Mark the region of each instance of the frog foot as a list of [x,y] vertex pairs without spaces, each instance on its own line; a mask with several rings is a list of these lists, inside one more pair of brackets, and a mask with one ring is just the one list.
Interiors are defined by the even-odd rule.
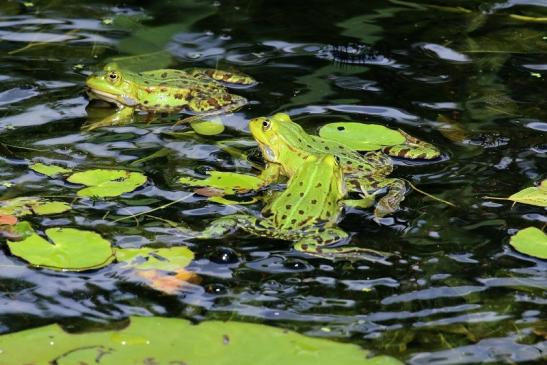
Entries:
[[433,145],[414,137],[399,129],[398,131],[402,134],[405,139],[404,143],[399,145],[389,146],[382,149],[382,151],[390,156],[414,160],[433,160],[439,158],[441,154],[439,150]]
[[388,190],[387,194],[381,198],[378,202],[374,211],[374,215],[376,219],[378,219],[395,212],[399,209],[400,203],[404,200],[406,191],[406,185],[404,181],[400,179],[386,179],[384,185]]
[[385,260],[391,256],[392,254],[371,249],[352,246],[338,247],[326,247],[323,245],[313,241],[313,239],[305,239],[298,242],[294,245],[295,250],[316,257],[332,260],[351,260],[349,261],[363,260],[387,263]]
[[[231,103],[218,109],[206,112],[202,112],[202,106],[199,101],[192,101],[189,105],[189,109],[198,113],[198,114],[183,118],[177,121],[173,126],[174,127],[180,124],[206,120],[207,118],[224,114],[228,114],[236,111],[248,103],[247,99],[245,98],[234,95],[231,96]],[[206,102],[210,102],[209,98]]]

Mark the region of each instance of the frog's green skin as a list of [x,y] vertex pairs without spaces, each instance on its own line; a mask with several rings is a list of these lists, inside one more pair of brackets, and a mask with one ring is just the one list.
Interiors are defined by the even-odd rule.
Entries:
[[387,189],[387,193],[378,203],[375,209],[375,216],[379,218],[396,211],[404,198],[407,187],[402,179],[386,178],[394,169],[390,158],[380,151],[373,151],[365,154],[361,154],[337,142],[307,134],[299,124],[293,122],[287,114],[279,113],[270,118],[261,117],[251,120],[249,124],[252,135],[258,143],[264,157],[268,164],[260,176],[266,186],[275,181],[282,175],[292,177],[309,156],[321,156],[327,154],[332,154],[338,158],[343,171],[348,189],[362,193],[366,196],[378,192],[382,189]]
[[111,119],[111,123],[118,123],[129,118],[135,110],[150,112],[177,112],[185,110],[191,112],[201,114],[199,116],[225,113],[234,111],[248,103],[244,97],[229,93],[224,85],[219,82],[235,85],[251,85],[255,83],[253,79],[246,75],[211,69],[200,69],[196,68],[181,70],[163,69],[137,73],[122,69],[117,65],[112,63],[106,65],[102,71],[89,77],[86,81],[90,97],[100,99],[117,105],[120,109],[119,114]]
[[276,195],[263,211],[264,218],[246,214],[238,214],[218,219],[196,237],[200,238],[217,238],[222,237],[229,232],[239,228],[258,236],[295,241],[294,248],[299,251],[317,256],[333,258],[356,256],[365,252],[376,252],[371,250],[353,247],[326,248],[328,244],[341,243],[348,239],[348,234],[336,226],[342,212],[342,199],[346,196],[345,184],[341,167],[334,156],[325,154],[319,157],[311,155],[304,161],[294,175],[289,179],[286,190]]

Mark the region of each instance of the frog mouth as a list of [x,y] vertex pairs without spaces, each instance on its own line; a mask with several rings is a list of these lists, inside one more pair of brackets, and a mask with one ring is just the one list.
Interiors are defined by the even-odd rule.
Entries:
[[112,103],[117,105],[121,105],[121,103],[117,100],[116,95],[95,89],[88,88],[87,91],[88,96],[92,99],[97,99]]

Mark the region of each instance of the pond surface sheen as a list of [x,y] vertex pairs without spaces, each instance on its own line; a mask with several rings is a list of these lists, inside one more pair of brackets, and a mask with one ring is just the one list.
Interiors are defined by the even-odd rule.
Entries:
[[[202,282],[186,285],[171,295],[155,290],[116,264],[92,272],[72,273],[31,268],[4,249],[0,253],[0,332],[6,333],[56,322],[71,330],[107,328],[131,315],[180,317],[194,320],[225,319],[261,322],[307,334],[358,344],[379,353],[389,354],[411,364],[444,364],[541,362],[547,348],[545,314],[547,279],[547,263],[512,251],[507,241],[514,232],[529,226],[543,227],[547,219],[544,208],[487,199],[483,196],[507,196],[544,179],[547,147],[547,1],[540,0],[476,1],[232,1],[80,1],[43,0],[24,5],[22,0],[0,2],[0,142],[7,145],[0,155],[2,200],[22,196],[53,196],[74,204],[72,213],[28,219],[37,230],[59,225],[97,231],[117,247],[167,247],[187,244],[197,255],[189,269],[200,275]],[[438,146],[445,157],[433,163],[397,163],[395,176],[406,178],[422,190],[456,204],[454,208],[412,190],[398,212],[377,225],[370,210],[349,210],[340,225],[352,235],[352,244],[397,254],[384,261],[332,261],[295,254],[290,243],[258,238],[239,232],[224,239],[198,242],[182,238],[164,219],[201,229],[213,218],[235,212],[238,207],[215,204],[177,183],[178,176],[201,176],[207,169],[257,173],[246,159],[224,152],[221,140],[251,154],[255,146],[246,126],[248,119],[286,111],[311,134],[330,121],[353,120],[399,128]],[[200,66],[242,70],[260,81],[255,87],[235,91],[251,100],[251,104],[222,119],[227,128],[222,135],[172,137],[171,121],[148,121],[141,115],[134,124],[85,132],[80,129],[95,114],[108,113],[112,110],[89,105],[84,92],[84,78],[115,57],[129,57],[117,63],[146,69]],[[27,166],[32,162],[54,163],[80,170],[100,167],[138,169],[150,177],[146,186],[115,200],[73,199],[78,186],[34,173]],[[136,219],[114,220],[179,200],[176,204]],[[164,148],[169,153],[139,164],[133,163]],[[246,207],[260,211],[261,202]]]

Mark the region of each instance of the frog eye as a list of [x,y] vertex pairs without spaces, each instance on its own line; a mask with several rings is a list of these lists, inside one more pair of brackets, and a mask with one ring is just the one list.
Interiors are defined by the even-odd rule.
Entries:
[[268,130],[271,128],[271,121],[269,119],[265,119],[262,123],[263,131],[267,131]]
[[115,71],[111,71],[108,76],[108,80],[113,83],[117,81],[120,77],[119,73]]

